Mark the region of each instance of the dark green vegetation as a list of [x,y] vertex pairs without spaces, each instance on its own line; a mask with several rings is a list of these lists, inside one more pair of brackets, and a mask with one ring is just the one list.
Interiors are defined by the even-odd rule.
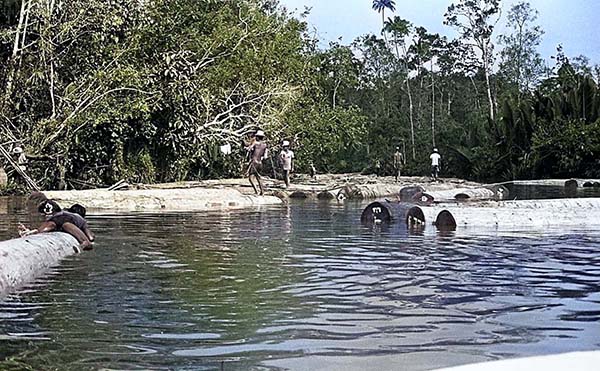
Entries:
[[[291,139],[298,158],[298,170],[306,172],[312,161],[319,171],[342,172],[369,169],[377,160],[389,167],[395,145],[405,149],[409,174],[426,174],[431,146],[438,146],[445,160],[443,174],[484,180],[564,176],[599,177],[600,127],[600,95],[597,84],[599,68],[592,68],[583,56],[569,60],[559,48],[553,68],[546,67],[536,49],[544,32],[536,25],[536,11],[524,2],[513,6],[507,18],[507,35],[496,35],[500,0],[458,0],[448,10],[445,23],[459,32],[456,41],[430,32],[399,17],[385,19],[394,6],[394,1],[375,1],[372,8],[382,13],[382,35],[364,35],[349,45],[333,44],[321,49],[303,19],[294,19],[273,0],[216,1],[212,0],[72,0],[3,0],[0,6],[0,143],[8,150],[18,141],[31,159],[28,169],[33,178],[46,187],[110,184],[124,177],[131,182],[152,182],[241,175],[246,137],[259,127],[266,131],[275,157],[280,139]],[[223,156],[218,147],[230,143],[234,153]]]

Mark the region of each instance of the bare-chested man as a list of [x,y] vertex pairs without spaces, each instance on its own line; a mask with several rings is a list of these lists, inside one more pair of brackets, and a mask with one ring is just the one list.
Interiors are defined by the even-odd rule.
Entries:
[[[256,194],[263,195],[263,189],[260,172],[262,168],[262,161],[267,158],[268,154],[268,150],[267,145],[263,140],[265,136],[264,132],[262,130],[258,130],[255,135],[255,139],[254,143],[247,148],[249,152],[250,156],[250,160],[248,170],[248,174],[249,180]],[[258,189],[253,181],[253,175],[256,179],[258,184]]]

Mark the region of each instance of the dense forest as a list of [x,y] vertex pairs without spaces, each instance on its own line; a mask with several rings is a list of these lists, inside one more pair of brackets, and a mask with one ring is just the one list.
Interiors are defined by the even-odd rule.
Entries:
[[[273,155],[282,139],[290,140],[297,156],[297,169],[305,172],[312,163],[319,172],[344,172],[367,171],[378,162],[388,169],[396,145],[406,153],[408,174],[427,175],[429,152],[437,146],[444,157],[442,176],[457,176],[481,181],[557,177],[600,177],[600,69],[583,56],[568,57],[559,45],[550,67],[536,50],[545,32],[537,25],[537,11],[525,2],[515,3],[502,17],[500,0],[457,0],[447,10],[444,23],[458,35],[454,40],[434,33],[394,14],[394,0],[365,0],[365,10],[381,13],[381,33],[363,35],[348,45],[333,43],[324,48],[306,22],[306,13],[294,17],[275,0],[2,0],[0,9],[0,143],[4,169],[11,170],[9,159],[15,146],[22,146],[29,160],[27,172],[42,187],[80,187],[111,184],[120,179],[136,182],[156,182],[242,175],[247,137],[259,128],[266,131]],[[229,143],[231,154],[219,149]],[[498,34],[502,23],[505,34]]]

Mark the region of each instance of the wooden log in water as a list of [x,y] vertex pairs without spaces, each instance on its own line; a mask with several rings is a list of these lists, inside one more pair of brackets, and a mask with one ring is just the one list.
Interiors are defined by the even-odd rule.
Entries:
[[79,245],[75,238],[68,234],[60,232],[54,232],[50,233],[44,233],[0,242],[0,297],[9,292],[30,282],[44,273],[51,267],[57,265],[61,259],[75,253],[75,249]]
[[425,221],[425,217],[421,209],[416,205],[409,203],[398,202],[387,200],[380,200],[369,204],[363,211],[361,215],[361,222],[367,224],[378,224],[383,223],[388,224],[394,222],[404,223],[408,225],[419,224],[424,224]]
[[572,187],[576,183],[577,187],[585,187],[587,183],[589,187],[595,183],[600,184],[600,180],[596,179],[539,179],[537,180],[516,180],[495,184],[496,185],[508,185],[510,184],[528,186],[545,186],[568,187]]
[[450,227],[453,220],[457,227],[481,226],[486,227],[507,227],[516,228],[527,227],[540,228],[552,226],[583,227],[600,226],[600,198],[582,198],[580,199],[531,200],[516,201],[484,202],[479,204],[447,205],[443,208],[436,206],[429,207],[426,216],[432,214],[431,209],[436,217],[425,217],[427,225],[433,220],[440,226]]
[[93,212],[122,211],[129,212],[134,211],[138,212],[175,211],[197,211],[227,209],[240,209],[259,206],[281,204],[282,200],[274,196],[259,196],[244,194],[235,189],[195,188],[186,188],[182,189],[159,189],[137,190],[109,191],[101,189],[95,190],[67,191],[45,191],[47,197],[56,200],[59,204],[67,206],[76,203],[80,203]]
[[447,190],[426,192],[425,194],[430,195],[435,202],[464,201],[498,200],[502,200],[508,197],[509,192],[507,188],[499,185],[476,188],[464,188]]
[[403,187],[399,185],[387,184],[362,184],[358,185],[351,185],[344,187],[341,191],[343,194],[344,198],[351,199],[374,199],[384,197],[396,197],[400,192]]

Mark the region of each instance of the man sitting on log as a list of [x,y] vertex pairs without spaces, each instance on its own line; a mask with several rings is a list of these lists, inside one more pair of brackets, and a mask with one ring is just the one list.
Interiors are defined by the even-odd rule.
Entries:
[[37,233],[60,231],[66,232],[76,238],[80,245],[80,249],[87,250],[92,250],[92,242],[95,238],[84,218],[86,214],[86,210],[82,205],[76,204],[66,210],[62,210],[58,204],[52,200],[46,200],[38,205],[38,211],[46,216],[46,220],[36,229],[31,230],[22,224],[19,227],[19,232],[22,237]]

